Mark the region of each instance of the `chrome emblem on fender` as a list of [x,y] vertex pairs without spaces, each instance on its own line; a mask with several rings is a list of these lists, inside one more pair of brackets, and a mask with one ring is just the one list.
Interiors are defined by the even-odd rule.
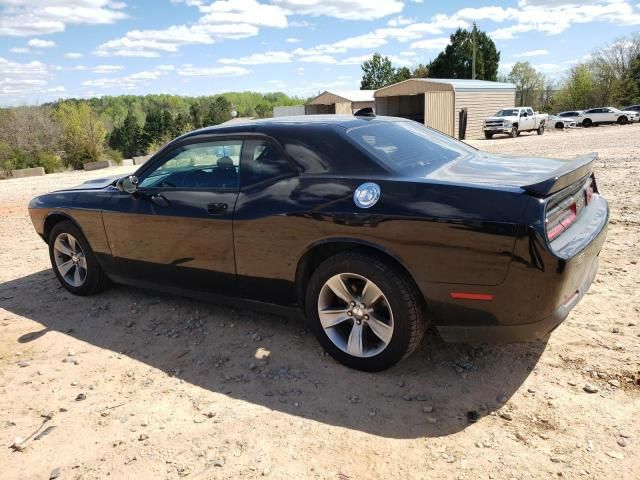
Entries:
[[358,207],[363,208],[369,208],[376,204],[380,197],[381,191],[379,186],[375,183],[371,182],[367,182],[357,187],[354,193],[353,198],[354,202]]

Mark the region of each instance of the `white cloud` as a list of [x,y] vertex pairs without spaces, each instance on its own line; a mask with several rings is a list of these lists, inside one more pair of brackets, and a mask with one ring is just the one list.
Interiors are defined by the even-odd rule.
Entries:
[[402,16],[399,16],[392,19],[387,22],[387,25],[393,27],[397,27],[411,24],[416,23],[416,19],[414,18],[406,18]]
[[162,71],[173,71],[175,70],[175,66],[170,64],[163,64],[156,66],[156,69]]
[[497,29],[489,33],[492,38],[503,40],[517,38],[517,34],[533,31],[537,31],[550,35],[558,34],[568,29],[574,24],[582,24],[600,21],[607,22],[617,25],[640,25],[640,14],[636,13],[632,5],[627,0],[589,0],[583,1],[555,0],[521,0],[518,4],[518,8],[489,7],[463,9],[467,17],[476,19],[483,18],[500,22],[513,21],[514,25]]
[[45,64],[37,61],[26,63],[15,62],[0,57],[0,70],[2,73],[0,76],[0,96],[7,97],[22,97],[42,93],[46,90],[47,82],[50,75],[48,68]]
[[24,54],[30,53],[30,49],[25,47],[15,47],[9,49],[9,52],[13,53]]
[[410,45],[412,49],[430,50],[442,50],[448,45],[450,41],[449,37],[441,37],[437,38],[426,39],[414,42]]
[[292,38],[287,38],[286,41],[288,43],[299,43],[300,41],[300,39],[291,37]]
[[92,68],[92,71],[99,74],[114,73],[123,69],[124,68],[123,66],[115,65],[99,65],[97,66]]
[[0,14],[0,35],[17,36],[26,36],[50,34],[64,31],[67,25],[78,24],[111,24],[128,17],[121,10],[125,5],[121,2],[110,0],[45,0],[4,0],[4,8]]
[[223,58],[219,60],[220,63],[227,64],[254,65],[265,64],[272,64],[289,63],[292,61],[293,55],[290,53],[282,51],[269,51],[269,52],[253,54],[245,57],[235,58]]
[[545,56],[550,54],[549,50],[543,49],[540,49],[536,50],[532,50],[523,52],[516,54],[513,55],[514,58],[523,58],[530,57]]
[[100,44],[94,53],[99,56],[159,57],[163,53],[175,53],[181,46],[190,45],[209,45],[224,39],[240,39],[255,36],[259,33],[259,27],[283,28],[287,26],[287,18],[283,11],[277,6],[258,3],[256,0],[220,0],[206,6],[203,2],[194,2],[188,0],[184,3],[198,7],[203,14],[194,25],[176,25],[160,30],[136,30],[128,32],[125,36]]
[[54,41],[43,40],[41,39],[36,38],[29,40],[28,43],[27,43],[29,47],[40,48],[51,48],[56,46],[54,45],[56,45]]
[[272,3],[280,7],[290,14],[318,16],[327,16],[349,20],[373,20],[382,18],[389,15],[401,12],[404,6],[402,0],[272,0]]
[[[343,59],[338,62],[341,65],[359,65],[366,61],[371,59],[374,53],[369,53],[371,54],[350,57]],[[401,56],[391,55],[382,55],[388,57],[389,59],[394,65],[407,66],[413,64],[410,60]]]
[[191,77],[229,77],[246,75],[252,73],[252,71],[243,67],[235,66],[211,67],[195,67],[192,65],[188,64],[182,66],[177,73],[182,76]]
[[83,56],[83,54],[74,52],[70,52],[65,54],[65,58],[74,59],[82,58]]

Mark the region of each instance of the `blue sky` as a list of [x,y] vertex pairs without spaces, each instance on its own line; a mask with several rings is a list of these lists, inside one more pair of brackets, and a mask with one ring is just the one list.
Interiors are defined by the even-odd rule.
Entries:
[[527,60],[550,77],[561,78],[564,71],[594,50],[620,37],[639,31],[640,5],[636,0],[516,0],[512,1],[353,0],[0,0],[0,105],[35,104],[58,98],[126,94],[166,93],[200,95],[239,90],[283,91],[291,95],[309,96],[327,89],[359,88],[361,61],[376,51],[389,56],[397,66],[425,63],[436,56],[456,27],[468,27],[474,21],[493,38],[501,52],[501,69],[506,72],[515,61]]

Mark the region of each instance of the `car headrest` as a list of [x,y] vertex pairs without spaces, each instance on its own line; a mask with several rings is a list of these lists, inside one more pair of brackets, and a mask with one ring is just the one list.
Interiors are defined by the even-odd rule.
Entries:
[[221,168],[233,168],[234,166],[233,161],[230,157],[226,156],[222,157],[217,160],[217,166]]

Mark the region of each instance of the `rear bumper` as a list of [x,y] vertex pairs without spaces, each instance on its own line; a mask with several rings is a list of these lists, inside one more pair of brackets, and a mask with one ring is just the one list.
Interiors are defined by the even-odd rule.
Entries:
[[[609,209],[605,199],[596,194],[590,206],[589,214],[584,216],[550,247],[535,230],[531,230],[517,239],[508,273],[501,285],[491,286],[449,284],[434,284],[422,286],[434,326],[445,341],[460,342],[509,342],[534,340],[545,336],[558,326],[586,293],[593,282],[598,270],[598,257],[606,237]],[[465,292],[485,295],[480,298],[461,298],[453,292]]]
[[583,283],[567,301],[559,306],[549,315],[536,322],[520,325],[452,326],[437,326],[437,331],[443,339],[448,342],[491,343],[505,343],[530,341],[542,338],[549,334],[564,321],[570,312],[579,302],[586,293],[594,280],[598,269],[598,256],[593,262],[589,273]]

